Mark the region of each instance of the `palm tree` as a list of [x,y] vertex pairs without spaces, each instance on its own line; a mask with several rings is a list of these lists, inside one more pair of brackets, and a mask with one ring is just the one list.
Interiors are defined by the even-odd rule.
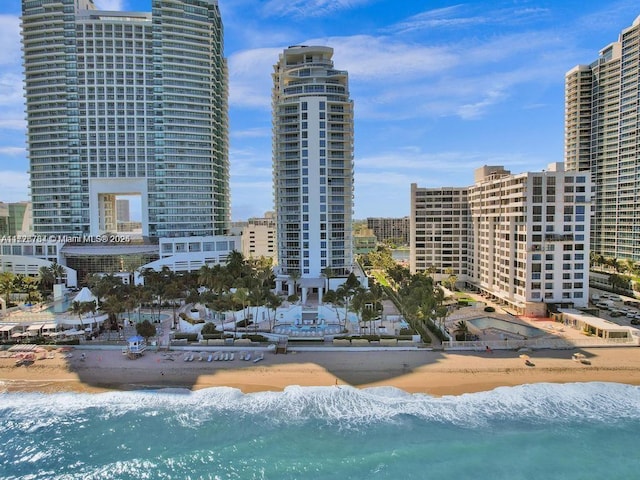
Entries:
[[182,298],[183,294],[182,282],[176,277],[167,285],[165,292],[167,299],[171,300],[171,302],[173,317],[174,319],[176,316],[176,300]]
[[325,292],[327,292],[330,288],[330,279],[335,277],[335,272],[329,265],[322,270],[322,275],[327,279]]
[[269,308],[267,311],[269,326],[269,331],[273,330],[273,325],[271,321],[271,317],[270,312],[272,309],[274,312],[274,320],[275,318],[275,314],[277,310],[282,304],[282,300],[280,296],[273,293],[270,290],[267,295],[266,304]]
[[114,295],[108,295],[105,299],[101,306],[102,311],[108,314],[108,316],[111,326],[109,329],[109,340],[110,338],[110,333],[114,325],[118,326],[118,316],[125,311],[125,307],[126,303],[124,304],[118,296]]
[[50,266],[49,268],[55,280],[55,283],[58,284],[62,283],[63,278],[65,274],[65,270],[63,266],[54,261]]
[[55,281],[54,275],[50,268],[46,266],[39,267],[38,273],[40,280],[40,284],[44,291],[50,291]]
[[383,300],[385,297],[385,293],[383,288],[379,284],[374,282],[370,286],[369,290],[371,294],[371,298],[373,303],[375,312],[377,317],[383,318],[384,307]]
[[291,280],[293,283],[293,294],[297,296],[297,283],[300,279],[301,278],[301,274],[299,270],[298,269],[294,269],[289,272],[289,276]]
[[16,275],[11,272],[0,272],[0,294],[4,295],[7,308],[10,304],[10,296],[14,291],[15,282]]
[[458,340],[466,341],[469,333],[469,331],[467,323],[464,320],[460,320],[462,321],[459,321],[455,324],[454,337]]
[[630,275],[636,275],[637,273],[638,267],[638,263],[631,259],[626,259],[623,266],[625,273],[629,274]]
[[[246,315],[245,308],[249,295],[249,291],[245,288],[238,288],[233,295],[234,300],[242,305],[243,316],[245,320],[245,326],[246,324]],[[234,317],[234,334],[237,334],[237,321]]]
[[236,250],[231,251],[227,258],[226,269],[234,279],[238,279],[242,277],[245,272],[245,268],[246,264],[243,254]]
[[[329,290],[324,294],[323,298],[324,302],[329,303],[332,305],[335,311],[338,322],[342,330],[344,328],[341,321],[340,316],[340,308],[344,307],[344,301],[343,290],[337,289],[339,290]],[[345,326],[346,324],[346,318],[345,320]]]
[[84,323],[82,317],[84,314],[88,312],[88,308],[87,304],[92,302],[85,302],[73,301],[71,307],[72,312],[78,316],[83,332],[84,330]]
[[158,320],[160,317],[163,301],[165,298],[167,287],[175,278],[175,274],[165,264],[159,272],[149,268],[145,269],[141,274],[144,279],[145,285],[149,290],[157,303],[158,309]]
[[211,290],[213,289],[212,286],[214,282],[215,276],[212,268],[207,265],[203,265],[198,271],[198,283],[203,286]]
[[23,277],[23,292],[27,293],[26,300],[27,303],[32,303],[35,301],[40,299],[39,286],[39,278],[27,276]]

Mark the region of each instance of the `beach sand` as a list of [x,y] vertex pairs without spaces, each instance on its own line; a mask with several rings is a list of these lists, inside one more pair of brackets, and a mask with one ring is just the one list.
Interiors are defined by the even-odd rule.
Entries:
[[[140,359],[130,360],[115,350],[84,350],[76,348],[69,359],[58,352],[54,358],[37,360],[29,366],[15,366],[15,358],[0,358],[0,380],[4,391],[36,391],[48,393],[64,391],[89,392],[175,387],[193,390],[221,386],[237,388],[245,393],[261,391],[280,391],[289,385],[312,386],[349,385],[360,388],[383,386],[393,386],[408,392],[443,396],[492,390],[496,387],[545,382],[557,383],[602,381],[640,385],[640,348],[598,348],[575,350],[542,350],[529,353],[532,366],[527,366],[520,353],[513,351],[475,352],[407,351],[354,351],[291,352],[284,354],[264,353],[264,359],[257,363],[239,360],[237,351],[234,361],[199,361],[196,350],[193,362],[184,362],[184,351],[159,352],[148,351]],[[589,363],[582,363],[571,358],[579,350]]]

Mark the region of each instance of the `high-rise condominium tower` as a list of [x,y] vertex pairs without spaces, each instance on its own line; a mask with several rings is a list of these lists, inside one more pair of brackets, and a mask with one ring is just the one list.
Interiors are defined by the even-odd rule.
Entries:
[[218,235],[226,232],[230,220],[227,100],[227,67],[223,52],[223,30],[217,0],[152,0],[152,13],[98,11],[91,0],[22,0],[22,29],[33,223],[35,234],[95,235],[112,231],[116,200],[119,195],[139,196],[142,213],[142,234],[154,237],[171,237],[193,235]]
[[[306,279],[319,279],[330,270],[332,276],[345,276],[352,270],[353,160],[353,103],[349,96],[347,71],[335,69],[332,60],[333,48],[321,46],[295,46],[285,49],[274,68],[272,97],[273,119],[273,167],[275,206],[277,218],[278,256],[281,275],[301,276],[303,288]],[[307,281],[309,287],[323,286]]]
[[640,94],[640,16],[630,27],[622,31],[619,40],[601,50],[598,59],[589,65],[578,65],[566,74],[565,90],[565,162],[568,170],[590,170],[595,190],[595,215],[592,222],[591,245],[592,251],[607,257],[640,261],[640,105],[638,101]]

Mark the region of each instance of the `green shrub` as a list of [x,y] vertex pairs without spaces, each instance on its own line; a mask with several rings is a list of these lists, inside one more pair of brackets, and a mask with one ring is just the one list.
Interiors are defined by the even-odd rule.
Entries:
[[486,306],[484,309],[485,312],[495,312],[495,308],[491,306]]
[[268,338],[258,334],[246,334],[241,336],[241,338],[245,339],[249,339],[253,342],[258,342],[262,343],[270,341],[268,339]]
[[[425,323],[427,327],[439,340],[443,341],[448,340],[447,336],[436,326],[434,322],[429,319],[427,319]],[[424,343],[430,343],[430,337],[426,333],[426,331],[424,335],[421,331],[421,336]]]
[[[203,336],[208,335],[220,334],[215,325],[214,323],[208,322],[203,327],[201,332]],[[221,338],[219,337],[211,337],[214,338]]]
[[183,333],[179,332],[174,334],[174,339],[178,340],[185,339],[190,342],[193,342],[197,340],[198,334],[196,333]]

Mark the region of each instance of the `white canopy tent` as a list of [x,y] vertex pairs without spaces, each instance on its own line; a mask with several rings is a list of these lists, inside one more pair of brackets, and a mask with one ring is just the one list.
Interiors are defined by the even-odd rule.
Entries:
[[97,297],[91,292],[89,288],[85,287],[83,287],[78,294],[74,297],[73,302],[77,302],[81,303],[86,302],[96,302],[97,304]]

